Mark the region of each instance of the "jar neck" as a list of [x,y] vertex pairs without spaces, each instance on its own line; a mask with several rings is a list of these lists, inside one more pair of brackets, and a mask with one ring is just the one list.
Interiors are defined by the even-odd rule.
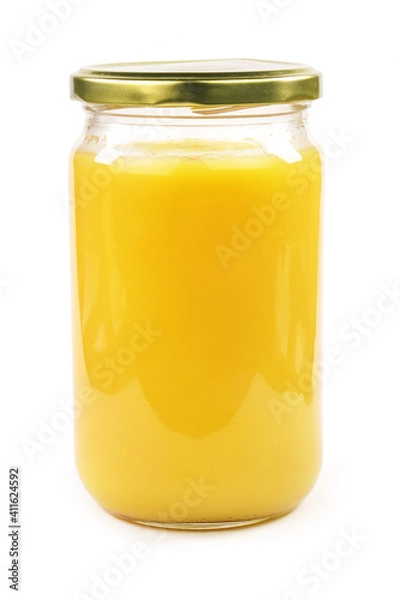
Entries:
[[190,107],[183,106],[167,107],[123,107],[103,105],[85,105],[87,120],[92,124],[98,123],[103,125],[112,124],[125,126],[130,125],[147,125],[145,124],[164,126],[216,126],[220,125],[232,127],[236,126],[285,123],[295,125],[305,125],[308,115],[309,102],[302,101],[284,104],[270,104],[266,105]]
[[242,144],[244,140],[249,140],[262,149],[273,153],[281,152],[282,148],[304,148],[310,145],[308,137],[307,117],[309,102],[243,107],[158,107],[118,107],[85,105],[87,120],[82,140],[82,147],[91,151],[99,151],[105,147],[121,149],[125,146],[147,144],[152,152],[157,144],[174,141],[180,143],[184,140],[196,140],[200,143],[212,141],[223,145]]

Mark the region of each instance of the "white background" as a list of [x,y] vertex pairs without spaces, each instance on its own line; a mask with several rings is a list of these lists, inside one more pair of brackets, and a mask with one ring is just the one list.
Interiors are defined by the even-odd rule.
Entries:
[[[1,170],[0,267],[1,471],[0,506],[1,540],[0,597],[15,598],[7,583],[8,551],[8,466],[21,466],[22,573],[20,597],[24,600],[88,600],[94,576],[102,578],[118,556],[142,542],[146,552],[132,572],[102,598],[242,599],[271,600],[381,598],[398,598],[399,522],[399,456],[400,299],[383,315],[378,300],[383,286],[400,289],[399,212],[398,23],[394,1],[302,0],[220,0],[76,1],[64,21],[18,57],[17,42],[23,42],[31,23],[45,23],[49,8],[40,0],[1,3]],[[30,460],[20,443],[27,438],[37,441],[40,429],[71,399],[71,364],[67,166],[69,150],[84,124],[81,108],[69,100],[69,74],[81,66],[100,62],[219,58],[260,58],[309,63],[324,73],[324,98],[313,106],[313,132],[325,149],[326,169],[324,224],[324,321],[325,357],[333,345],[340,348],[342,360],[325,371],[324,400],[324,467],[316,487],[303,504],[289,516],[259,527],[215,533],[165,533],[130,525],[106,515],[88,495],[76,475],[73,457],[71,418],[66,416],[63,430]],[[333,573],[327,570],[343,533],[355,532],[359,540]],[[323,566],[312,590],[301,578],[315,563]],[[343,339],[343,331],[364,327],[352,345]]]

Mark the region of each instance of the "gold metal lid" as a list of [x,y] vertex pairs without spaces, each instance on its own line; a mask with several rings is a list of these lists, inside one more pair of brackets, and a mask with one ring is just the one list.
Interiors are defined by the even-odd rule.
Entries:
[[320,96],[320,74],[310,67],[298,64],[247,59],[194,61],[125,63],[94,66],[83,68],[71,76],[71,97],[88,103],[133,106],[199,106],[267,104],[314,100]]

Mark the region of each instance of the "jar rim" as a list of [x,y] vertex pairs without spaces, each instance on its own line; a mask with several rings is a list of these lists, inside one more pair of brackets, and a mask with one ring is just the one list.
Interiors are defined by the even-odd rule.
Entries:
[[320,97],[321,75],[311,67],[301,64],[251,59],[224,59],[220,60],[150,62],[105,64],[82,68],[71,76],[71,98],[94,104],[104,104],[130,106],[213,106],[287,103],[305,100],[314,100]]

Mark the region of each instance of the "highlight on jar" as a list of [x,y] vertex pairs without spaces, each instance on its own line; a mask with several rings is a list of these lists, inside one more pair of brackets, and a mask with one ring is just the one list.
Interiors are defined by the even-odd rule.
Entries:
[[85,125],[71,156],[71,188],[74,198],[71,226],[74,385],[76,392],[86,387],[96,393],[96,402],[82,404],[74,422],[77,470],[86,489],[103,509],[128,521],[157,527],[201,530],[245,526],[290,513],[312,490],[321,467],[321,391],[318,377],[304,382],[304,373],[312,372],[320,351],[319,301],[321,158],[309,135],[308,114],[311,102],[320,96],[320,74],[307,65],[238,59],[233,60],[114,64],[83,68],[72,76],[72,97],[84,103]]

